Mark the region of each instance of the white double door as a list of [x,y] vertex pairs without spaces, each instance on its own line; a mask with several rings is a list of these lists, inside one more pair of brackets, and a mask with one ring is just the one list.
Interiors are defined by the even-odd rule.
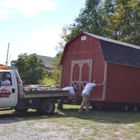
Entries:
[[92,59],[87,59],[89,60],[75,60],[71,62],[71,68],[70,81],[70,85],[77,88],[78,90],[79,96],[80,96],[82,91],[86,84],[86,83],[91,82],[92,78]]

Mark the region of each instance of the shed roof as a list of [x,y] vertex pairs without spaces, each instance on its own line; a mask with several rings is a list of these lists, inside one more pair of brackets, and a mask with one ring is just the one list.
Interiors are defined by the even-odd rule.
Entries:
[[83,32],[83,33],[98,39],[101,40],[113,43],[123,45],[129,47],[135,48],[136,49],[140,49],[140,46],[132,44],[131,44],[124,42],[112,39],[100,36],[93,34],[85,32]]
[[[115,63],[125,65],[127,66],[140,67],[140,46],[135,45],[123,42],[108,38],[104,37],[89,33],[85,32],[82,33],[76,37],[76,38],[81,35],[81,34],[90,36],[94,38],[99,39],[103,53],[104,59],[107,63],[108,62]],[[69,43],[75,40],[73,38],[73,40],[66,44],[63,54],[65,53],[65,50]],[[61,64],[62,62],[63,56],[62,54],[62,58],[60,62]]]

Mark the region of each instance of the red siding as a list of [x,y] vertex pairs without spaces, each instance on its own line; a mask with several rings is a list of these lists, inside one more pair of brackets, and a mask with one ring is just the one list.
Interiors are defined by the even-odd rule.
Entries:
[[140,102],[140,69],[132,67],[125,66],[113,64],[108,64],[107,82],[106,95],[106,100],[112,101],[127,102]]
[[75,65],[74,69],[74,73],[72,79],[76,81],[80,78],[79,77],[80,67],[77,65]]
[[85,64],[83,67],[82,77],[82,81],[85,81],[83,80],[88,81],[89,69],[88,64]]
[[[62,62],[61,60],[62,64],[61,87],[69,86],[70,84],[70,80],[71,62],[73,60],[83,60],[92,59],[92,82],[94,78],[96,81],[96,83],[102,83],[104,78],[104,62],[101,48],[99,40],[87,35],[86,34],[87,38],[86,40],[81,40],[81,36],[79,36],[67,45],[64,52]],[[101,87],[95,87],[95,88],[91,94],[91,98],[100,99],[102,99],[103,88]],[[84,65],[83,70],[84,68],[82,75],[82,80],[87,80],[88,73],[87,72],[89,71],[87,65]],[[74,73],[74,78],[72,78],[77,80],[79,77],[79,72],[76,67],[76,71]]]

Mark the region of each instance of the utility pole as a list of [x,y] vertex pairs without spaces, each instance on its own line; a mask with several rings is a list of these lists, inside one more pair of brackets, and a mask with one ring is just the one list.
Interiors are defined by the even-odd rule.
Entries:
[[8,61],[9,49],[10,43],[8,43],[8,46],[6,58],[6,67],[8,65]]

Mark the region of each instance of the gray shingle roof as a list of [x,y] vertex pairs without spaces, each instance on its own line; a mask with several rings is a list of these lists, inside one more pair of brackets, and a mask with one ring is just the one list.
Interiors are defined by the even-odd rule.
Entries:
[[101,40],[100,41],[101,45],[105,61],[109,62],[116,63],[128,66],[139,67],[140,67],[140,49],[138,49],[122,45],[113,43],[112,42],[108,42]]
[[103,40],[105,41],[114,43],[122,45],[129,47],[136,48],[136,49],[140,49],[140,46],[132,44],[131,44],[124,42],[119,41],[112,39],[100,36],[93,34],[85,32],[82,33],[84,33],[98,39]]

